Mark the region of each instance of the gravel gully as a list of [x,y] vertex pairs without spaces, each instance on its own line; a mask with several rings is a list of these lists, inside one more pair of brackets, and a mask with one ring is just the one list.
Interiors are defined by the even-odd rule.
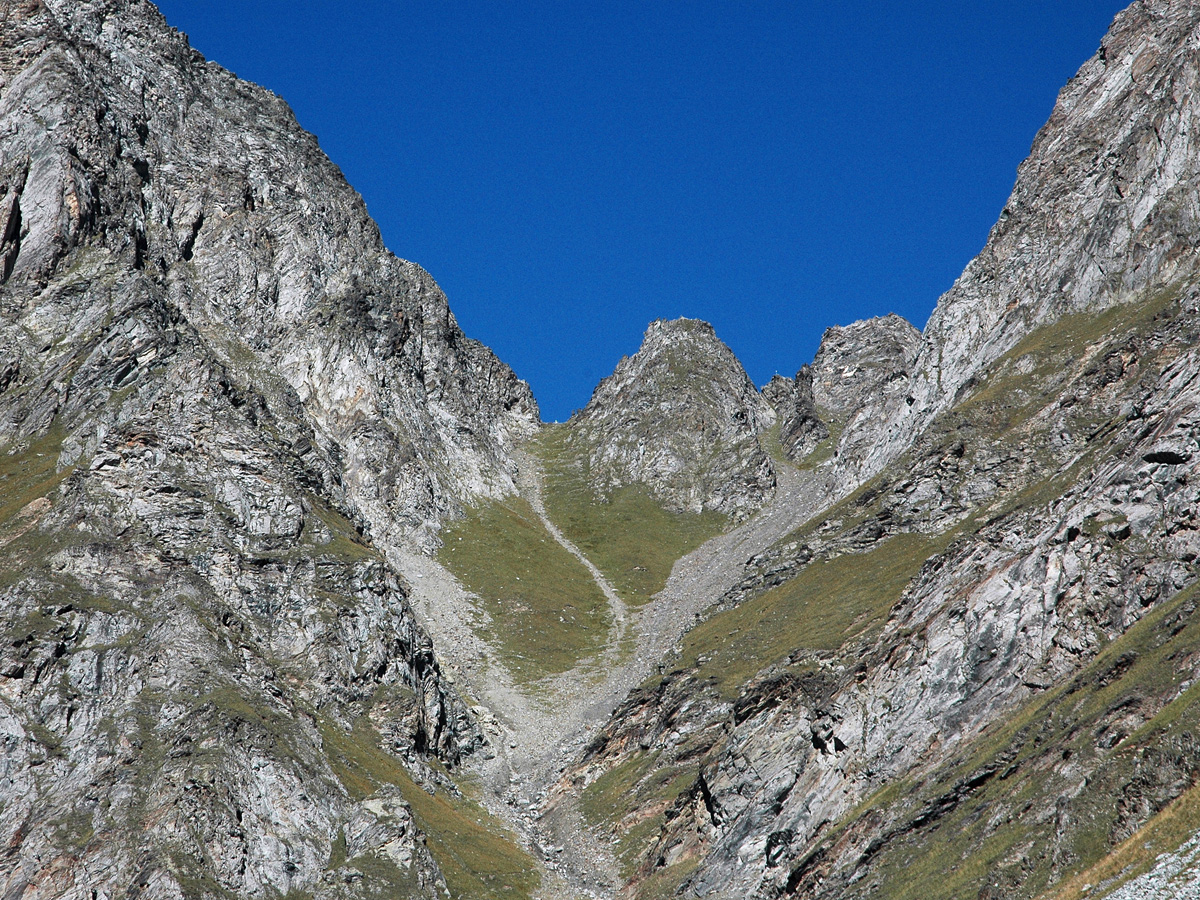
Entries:
[[[473,762],[488,808],[511,825],[527,846],[543,860],[546,870],[543,893],[546,900],[614,897],[622,884],[611,849],[586,828],[573,796],[560,801],[553,820],[541,818],[541,804],[563,770],[608,719],[627,693],[656,671],[659,661],[680,641],[688,625],[738,581],[745,561],[804,523],[827,496],[826,470],[802,471],[779,465],[775,494],[759,513],[728,533],[715,537],[676,563],[665,587],[641,609],[630,611],[604,575],[547,517],[542,496],[540,466],[534,457],[520,453],[518,487],[554,539],[586,567],[608,601],[613,621],[605,651],[575,669],[539,683],[532,691],[518,689],[491,648],[477,634],[469,618],[485,616],[468,592],[436,561],[413,550],[396,548],[388,555],[396,569],[408,574],[414,605],[438,647],[445,669],[476,705],[474,710],[488,734],[494,753],[483,754]],[[621,654],[621,646],[631,634],[635,642],[634,652]]]

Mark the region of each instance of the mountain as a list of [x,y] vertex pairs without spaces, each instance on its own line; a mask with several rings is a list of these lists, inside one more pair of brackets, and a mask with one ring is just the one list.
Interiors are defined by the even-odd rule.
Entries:
[[1200,320],[1195,119],[1200,9],[1180,0],[1137,0],[1060,96],[987,243],[920,331],[895,315],[828,329],[812,362],[759,390],[707,323],[660,320],[569,423],[542,424],[530,389],[487,349],[463,335],[431,276],[387,252],[361,201],[279,98],[202,59],[146,0],[13,0],[0,7],[0,897],[11,898],[445,897],[978,898],[1188,897],[1200,884],[1200,711],[1196,560],[1200,552]]
[[[483,741],[465,705],[445,679],[384,550],[402,540],[429,546],[443,518],[475,499],[514,491],[509,448],[536,429],[538,415],[528,388],[485,348],[463,336],[432,278],[386,252],[362,202],[278,98],[201,59],[148,3],[54,0],[0,6],[0,215],[4,257],[0,305],[0,586],[2,594],[0,837],[5,897],[281,896],[295,890],[368,897],[390,884],[430,897],[471,880],[434,859],[420,828],[487,829],[456,793],[431,797],[420,788]],[[500,858],[524,869],[521,852],[501,836]]]
[[600,383],[587,406],[572,421],[571,446],[580,445],[587,458],[590,481],[603,495],[618,487],[642,483],[667,510],[698,513],[709,508],[742,519],[759,508],[775,486],[771,463],[756,436],[774,423],[775,416],[730,349],[717,338],[710,324],[692,319],[652,322],[637,354],[619,362],[614,373]]
[[[1089,897],[1142,873],[1196,830],[1194,665],[1196,385],[1195,193],[1199,171],[1190,129],[1197,93],[1194,49],[1200,37],[1200,10],[1188,3],[1137,2],[1118,17],[1099,52],[1064,90],[985,249],[941,302],[917,343],[900,326],[891,350],[858,351],[878,324],[832,333],[795,390],[811,417],[849,396],[818,516],[749,559],[740,578],[681,643],[673,659],[631,695],[564,778],[564,788],[607,800],[593,824],[618,839],[632,896],[845,897]],[[862,357],[881,363],[870,400],[841,393],[837,374],[853,376]],[[1197,878],[1187,855],[1171,864]]]

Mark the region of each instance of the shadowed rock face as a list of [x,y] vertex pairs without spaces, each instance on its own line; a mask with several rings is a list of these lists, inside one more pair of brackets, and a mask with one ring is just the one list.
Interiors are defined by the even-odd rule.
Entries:
[[386,252],[361,200],[278,98],[201,59],[149,4],[135,0],[0,2],[0,578],[0,743],[0,894],[29,897],[176,896],[205,892],[269,898],[293,890],[354,897],[385,889],[433,897],[443,881],[403,801],[372,780],[344,783],[344,760],[327,742],[363,722],[421,779],[426,754],[452,764],[482,741],[461,703],[443,682],[428,639],[415,622],[401,583],[369,541],[432,543],[440,518],[470,499],[513,491],[508,448],[537,427],[537,409],[527,388],[484,347],[464,337],[430,276]]
[[714,509],[740,520],[758,508],[775,487],[772,464],[757,442],[757,434],[774,423],[775,413],[757,390],[732,352],[718,339],[710,324],[693,319],[652,322],[636,355],[621,360],[613,375],[601,382],[588,405],[571,422],[573,444],[587,448],[590,481],[601,496],[622,485],[644,484],[666,508],[681,512]]

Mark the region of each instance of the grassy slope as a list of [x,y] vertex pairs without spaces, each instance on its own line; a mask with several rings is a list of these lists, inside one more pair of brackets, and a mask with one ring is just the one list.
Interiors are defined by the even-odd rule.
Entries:
[[[517,844],[504,825],[467,799],[438,792],[432,795],[416,784],[398,761],[379,747],[379,739],[369,726],[361,721],[349,735],[326,721],[321,728],[332,767],[350,794],[359,799],[369,796],[384,784],[396,787],[411,807],[418,826],[426,835],[428,848],[441,869],[453,897],[477,900],[525,900],[537,890],[540,882],[538,865]],[[353,860],[353,864],[360,868],[363,861]]]
[[493,625],[485,636],[501,650],[507,667],[517,679],[526,683],[571,669],[604,647],[612,620],[604,596],[586,568],[551,537],[526,501],[518,497],[471,508],[465,519],[451,524],[446,530],[439,559],[469,589],[479,595]]
[[636,801],[636,815],[626,816],[616,834],[615,852],[625,878],[631,877],[644,847],[658,835],[665,811],[694,782],[694,770],[678,770],[673,767],[653,767],[659,754],[653,752],[634,756],[607,772],[586,788],[581,796],[581,808],[587,820],[592,823],[608,822],[614,810],[629,808],[631,801]]
[[[898,534],[862,552],[814,561],[794,578],[702,623],[686,635],[678,668],[732,699],[757,674],[804,649],[838,653],[880,624],[923,564],[958,538],[969,537],[991,517],[1053,500],[1103,454],[1103,448],[1090,446],[1066,471],[1035,479],[1014,493],[998,496],[942,535]],[[1117,307],[1099,314],[1076,314],[1033,333],[1005,356],[970,396],[939,424],[949,440],[962,434],[975,452],[1012,442],[1015,450],[1039,428],[1032,420],[1085,364],[1144,328],[1171,306],[1178,293],[1167,290],[1139,304]],[[989,829],[985,812],[1014,788],[1002,783],[910,852],[885,854],[886,887],[879,895],[893,900],[975,896],[990,866],[1031,837],[1018,814],[1009,828]],[[641,808],[650,813],[618,845],[625,863],[631,867],[656,834],[664,807],[654,792],[667,784],[670,795],[678,795],[677,780],[695,772],[695,762],[677,767],[638,751],[585,790],[584,809],[593,825],[603,829],[629,826]],[[928,800],[934,789],[915,794],[906,785],[894,785],[869,800],[845,821],[847,825],[875,807]],[[874,491],[869,484],[821,518],[839,520],[844,532],[869,516],[874,504],[860,504],[858,497]],[[1068,854],[1077,867],[1099,860],[1109,848],[1093,828]],[[638,887],[638,897],[655,897],[688,874],[667,868]],[[1072,409],[1072,429],[1083,435],[1105,426],[1081,404]],[[811,522],[780,542],[805,541],[819,522]],[[942,791],[982,760],[976,759],[955,769]],[[1020,794],[1024,803],[1039,788],[1035,772]],[[1150,677],[1154,664],[1132,670],[1129,677]],[[1108,695],[1095,695],[1091,706],[1103,706]],[[1124,640],[1135,643],[1142,632],[1133,631]],[[1176,825],[1171,835],[1187,831]],[[1160,837],[1154,847],[1168,846]],[[1100,807],[1113,798],[1096,800]]]
[[726,698],[736,697],[744,684],[766,667],[800,650],[836,651],[849,640],[883,621],[901,593],[935,548],[935,541],[921,535],[901,534],[880,543],[868,552],[812,562],[796,577],[697,626],[684,639],[679,666],[716,685]]
[[629,486],[616,491],[607,501],[598,501],[588,484],[584,458],[567,446],[568,426],[546,426],[534,448],[545,466],[544,488],[545,504],[549,517],[574,544],[603,572],[627,604],[634,606],[645,603],[664,586],[676,561],[725,529],[729,521],[723,515],[712,511],[696,514],[678,514],[665,511],[642,486]]
[[1080,900],[1103,897],[1129,881],[1150,870],[1160,854],[1172,853],[1200,832],[1200,787],[1192,787],[1154,817],[1149,822],[1097,863],[1064,882],[1046,896],[1045,900]]
[[[882,894],[892,900],[945,900],[977,894],[988,875],[1011,867],[1014,855],[1022,856],[1020,896],[1033,896],[1065,877],[1061,898],[1078,897],[1082,885],[1120,876],[1121,882],[1149,869],[1158,853],[1173,849],[1200,827],[1200,802],[1187,794],[1129,841],[1115,849],[1110,843],[1124,786],[1132,778],[1146,749],[1160,746],[1200,727],[1200,691],[1187,689],[1133,734],[1124,735],[1117,713],[1172,697],[1192,674],[1191,662],[1200,651],[1200,622],[1194,616],[1199,591],[1193,587],[1152,612],[1104,650],[1087,668],[989,731],[936,778],[908,798],[912,810],[949,791],[963,775],[997,765],[1003,773],[934,826],[895,839],[881,857]],[[1081,793],[1068,802],[1073,825],[1056,834],[1056,818],[1040,819],[1026,814],[1031,807],[1049,807],[1069,784],[1055,772],[1068,760],[1098,768]]]

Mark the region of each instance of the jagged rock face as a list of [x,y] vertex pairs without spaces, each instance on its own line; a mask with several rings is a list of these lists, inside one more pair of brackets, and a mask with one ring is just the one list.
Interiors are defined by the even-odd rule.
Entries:
[[882,395],[892,392],[891,385],[907,378],[919,345],[921,336],[917,329],[900,316],[892,314],[854,323],[848,326],[827,328],[811,367],[812,397],[818,407],[840,417],[849,417],[867,408]]
[[779,437],[782,450],[788,459],[798,461],[809,455],[819,443],[830,437],[829,427],[821,418],[814,398],[811,366],[804,366],[791,381],[777,375],[763,388],[763,395],[775,410],[780,427]]
[[[878,624],[856,618],[837,649],[798,641],[735,691],[717,692],[721,644],[705,645],[631,696],[563,784],[586,785],[615,770],[640,773],[638,785],[691,784],[660,812],[663,829],[639,856],[632,897],[677,885],[679,894],[725,897],[1035,896],[1123,841],[1196,780],[1195,708],[1178,700],[1195,680],[1198,460],[1196,314],[1200,305],[1194,252],[1200,228],[1195,200],[1200,164],[1194,133],[1200,12],[1194,3],[1137,2],[1118,17],[1100,52],[1064,90],[984,251],[940,303],[918,344],[900,322],[868,415],[860,386],[839,396],[838,357],[858,358],[859,335],[834,332],[827,358],[813,363],[814,405],[852,413],[838,446],[828,509],[798,534],[750,560],[742,583],[722,599],[715,616],[750,608],[843,560],[861,560],[861,571],[904,572],[893,591],[876,597]],[[862,588],[855,586],[811,601],[836,609]],[[783,619],[788,605],[766,607]],[[768,395],[788,398],[785,384]]]
[[0,4],[0,629],[0,844],[0,894],[29,897],[283,895],[296,891],[355,898],[379,891],[434,897],[446,887],[403,802],[391,788],[346,781],[335,743],[364,722],[419,776],[426,753],[452,764],[482,741],[464,707],[441,677],[429,640],[416,624],[400,581],[367,539],[432,541],[439,519],[465,499],[512,490],[508,446],[536,427],[537,411],[526,387],[486,349],[462,336],[430,276],[386,253],[363,205],[279,99],[200,59],[147,2],[36,1]]
[[709,324],[691,319],[652,322],[636,355],[621,360],[613,374],[599,384],[588,405],[571,422],[571,443],[586,453],[591,483],[601,497],[624,485],[643,484],[666,508],[680,512],[713,509],[739,519],[756,510],[775,487],[771,462],[758,443],[757,434],[774,423],[775,415],[730,349],[719,340]]
[[0,113],[6,135],[0,153],[5,291],[33,298],[50,274],[71,263],[67,255],[84,247],[118,255],[126,265],[161,281],[174,308],[209,339],[213,350],[237,376],[266,371],[275,383],[260,388],[273,407],[299,402],[326,452],[344,461],[341,476],[353,502],[377,536],[388,541],[411,537],[428,546],[442,516],[472,498],[513,491],[506,449],[535,429],[539,417],[531,393],[485,348],[461,335],[443,295],[426,272],[387,253],[363,203],[279,98],[201,60],[147,2],[50,2],[8,6]]
[[983,250],[939,303],[923,334],[909,393],[892,404],[875,449],[864,456],[847,456],[848,480],[878,472],[905,449],[923,428],[970,387],[971,379],[1038,326],[1073,311],[1099,309],[1126,300],[1150,286],[1190,279],[1196,271],[1195,237],[1200,231],[1200,212],[1194,204],[1200,152],[1194,137],[1200,81],[1194,53],[1200,40],[1200,8],[1186,0],[1140,0],[1119,14],[1097,53],[1062,91],[1052,115],[1036,138],[1029,158],[1019,169],[1016,186]]
[[813,403],[842,431],[836,450],[839,468],[857,470],[862,461],[874,455],[891,427],[889,411],[904,406],[910,389],[909,380],[921,338],[920,333],[902,317],[893,314],[827,330],[812,364]]
[[902,317],[893,314],[826,330],[812,365],[803,367],[792,381],[776,376],[763,392],[779,417],[781,446],[786,457],[799,462],[831,435],[831,427],[841,435],[837,449],[843,469],[873,453],[880,436],[877,429],[888,426],[889,411],[908,394],[910,373],[920,342],[920,333]]

